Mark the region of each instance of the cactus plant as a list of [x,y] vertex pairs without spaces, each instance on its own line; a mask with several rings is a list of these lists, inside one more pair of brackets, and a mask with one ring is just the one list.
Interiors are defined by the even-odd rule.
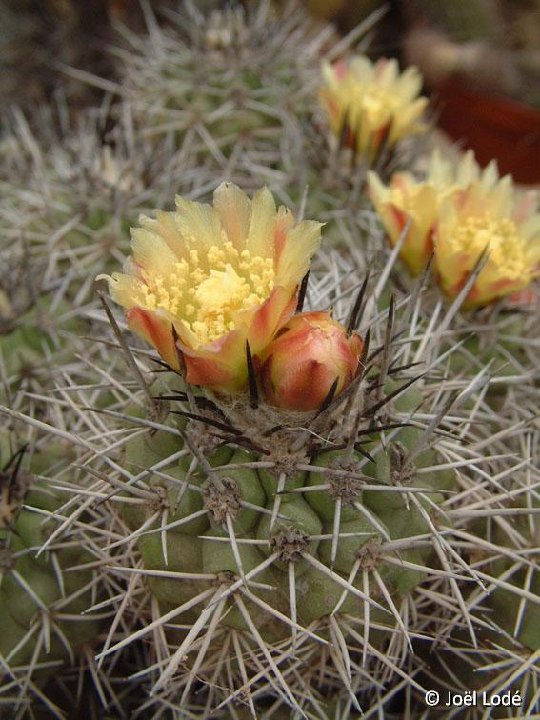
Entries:
[[[447,577],[458,607],[465,602],[456,577],[478,581],[445,538],[454,528],[445,509],[458,486],[455,468],[490,461],[489,455],[457,460],[455,443],[434,442],[449,414],[467,430],[470,404],[483,400],[486,370],[460,380],[458,397],[452,397],[437,370],[452,352],[440,353],[411,321],[422,305],[418,291],[396,311],[393,300],[381,310],[357,275],[362,294],[342,332],[352,335],[362,304],[375,316],[370,330],[376,349],[365,343],[366,313],[357,356],[360,369],[348,376],[349,387],[311,387],[308,392],[319,399],[316,405],[300,406],[294,385],[307,386],[292,367],[304,357],[322,362],[308,341],[288,363],[279,361],[284,339],[298,324],[285,325],[265,352],[243,355],[242,384],[215,386],[215,370],[193,372],[190,364],[194,355],[174,326],[178,321],[170,307],[146,311],[144,339],[150,339],[178,375],[159,375],[170,389],[148,393],[156,398],[145,416],[115,412],[111,417],[135,428],[116,479],[119,520],[127,525],[129,538],[138,545],[149,594],[154,599],[152,622],[134,634],[134,639],[154,632],[160,639],[160,658],[154,693],[184,705],[192,696],[194,681],[206,683],[206,712],[243,698],[255,714],[255,699],[276,696],[301,715],[327,702],[337,687],[347,688],[353,709],[373,691],[373,683],[404,675],[414,684],[402,667],[408,660],[412,590],[428,578]],[[192,236],[188,219],[204,212],[210,222],[210,209],[180,201],[175,240],[167,234],[167,242],[174,248]],[[299,658],[306,669],[322,654],[324,661],[317,665],[321,680],[316,694],[304,698],[302,680],[292,670]],[[430,362],[419,377],[407,361],[411,347],[429,347]],[[326,300],[344,309],[342,295],[354,287],[350,268],[344,286],[334,283]],[[138,281],[153,286],[158,264],[147,252]],[[110,280],[114,298],[130,309],[133,297]],[[103,657],[125,648],[129,638],[104,649]],[[321,324],[320,312],[295,315],[294,321],[309,317]],[[330,357],[344,351],[332,343],[323,346]],[[311,303],[317,296],[317,283],[311,287]],[[134,251],[143,252],[136,232]],[[280,392],[280,373],[289,378]],[[271,377],[272,392],[268,392],[265,377]],[[262,210],[253,199],[251,213]],[[158,338],[172,336],[172,345]]]
[[22,467],[23,453],[23,448],[9,458],[4,459],[1,474],[0,534],[1,542],[0,607],[1,626],[0,653],[2,657],[2,705],[14,696],[13,706],[17,712],[26,709],[33,694],[40,695],[40,689],[48,678],[69,662],[74,663],[75,653],[86,643],[90,643],[99,630],[100,620],[90,616],[82,616],[81,612],[98,599],[100,591],[91,566],[93,559],[86,542],[81,544],[79,537],[81,530],[73,532],[68,542],[57,543],[50,537],[62,517],[62,507],[68,498],[65,494],[38,481],[35,475]]
[[[208,162],[234,173],[235,159],[246,152],[252,163],[272,176],[272,170],[292,172],[306,148],[302,126],[306,123],[317,87],[319,57],[332,33],[331,26],[320,26],[291,4],[287,13],[277,13],[268,1],[247,10],[238,4],[227,9],[204,13],[190,3],[181,4],[171,23],[164,31],[150,15],[148,38],[128,35],[129,49],[117,51],[123,64],[121,83],[117,87],[118,94],[129,102],[141,135],[148,137],[168,136],[172,146],[190,148],[202,166]],[[277,150],[282,143],[286,143],[286,153]],[[280,167],[284,158],[288,166]],[[298,52],[299,41],[303,52]]]

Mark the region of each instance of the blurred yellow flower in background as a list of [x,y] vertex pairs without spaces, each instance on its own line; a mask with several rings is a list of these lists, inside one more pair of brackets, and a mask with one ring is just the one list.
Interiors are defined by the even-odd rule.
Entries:
[[409,172],[396,172],[391,177],[389,186],[385,186],[375,172],[368,172],[368,185],[370,198],[386,229],[391,245],[395,246],[408,222],[409,227],[400,252],[400,257],[414,276],[418,275],[424,270],[433,251],[433,236],[440,206],[443,200],[480,177],[480,170],[474,159],[472,152],[468,152],[457,166],[448,159],[443,158],[438,151],[433,151],[430,157],[425,181],[419,181]]
[[125,308],[128,326],[154,346],[172,368],[180,371],[179,350],[182,354],[188,382],[226,392],[234,392],[245,387],[247,381],[246,342],[255,354],[266,346],[280,326],[287,321],[296,308],[298,288],[309,267],[311,257],[320,244],[321,223],[305,220],[296,225],[292,213],[284,207],[277,209],[268,188],[259,189],[252,200],[234,184],[224,183],[214,191],[213,206],[176,197],[176,212],[159,212],[154,220],[141,215],[139,228],[132,229],[132,255],[126,263],[125,272],[98,276],[108,281],[112,299]]
[[386,187],[373,171],[368,176],[370,196],[387,232],[391,245],[395,246],[408,223],[408,230],[399,255],[413,275],[418,275],[425,267],[432,253],[435,257],[434,270],[443,291],[450,298],[455,297],[464,286],[484,250],[488,252],[487,262],[477,278],[465,302],[464,307],[482,306],[511,293],[523,290],[538,273],[540,258],[540,218],[534,193],[518,199],[510,175],[500,179],[495,162],[491,163],[482,171],[471,152],[466,153],[458,164],[453,164],[435,152],[431,155],[426,180],[418,181],[409,173],[395,173]]
[[366,56],[357,55],[345,60],[341,60],[334,64],[323,63],[322,71],[325,84],[320,91],[320,101],[328,115],[332,132],[347,146],[369,163],[376,159],[383,147],[392,148],[402,138],[424,132],[427,128],[421,117],[428,103],[427,98],[418,97],[422,84],[422,77],[416,68],[410,67],[400,74],[397,60],[382,58],[373,64]]
[[495,165],[485,171],[480,179],[441,203],[435,235],[435,267],[442,290],[449,298],[454,298],[464,286],[484,250],[488,253],[486,263],[478,275],[462,306],[468,308],[484,306],[502,297],[524,290],[540,272],[540,216],[537,199],[532,193],[518,201],[510,175],[499,180]]

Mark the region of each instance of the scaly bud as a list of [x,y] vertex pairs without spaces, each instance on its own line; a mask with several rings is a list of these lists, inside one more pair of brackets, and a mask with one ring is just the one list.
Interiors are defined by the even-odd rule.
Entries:
[[361,338],[355,333],[348,335],[346,329],[332,318],[328,312],[309,312],[296,315],[279,330],[261,358],[260,377],[266,400],[272,405],[289,410],[312,411],[320,407],[335,384],[334,396],[338,395],[354,380],[359,368],[359,360],[363,345]]

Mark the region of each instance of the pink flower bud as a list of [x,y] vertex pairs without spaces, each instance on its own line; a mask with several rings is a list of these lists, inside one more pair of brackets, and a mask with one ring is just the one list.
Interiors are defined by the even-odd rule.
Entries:
[[344,327],[332,319],[328,312],[310,312],[296,315],[279,330],[261,357],[260,376],[263,392],[268,403],[281,408],[300,411],[311,411],[321,407],[336,380],[335,397],[347,387],[357,375],[363,343],[359,335],[353,333],[349,335]]

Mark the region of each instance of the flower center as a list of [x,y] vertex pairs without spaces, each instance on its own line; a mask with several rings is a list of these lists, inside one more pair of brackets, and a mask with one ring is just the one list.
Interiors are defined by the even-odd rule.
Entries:
[[364,110],[369,114],[371,121],[386,121],[395,109],[397,105],[397,103],[388,92],[387,89],[380,88],[374,85],[364,88],[363,101]]
[[351,80],[340,89],[341,94],[340,98],[341,112],[353,126],[353,132],[361,130],[363,120],[369,124],[366,132],[371,132],[386,124],[389,120],[397,105],[385,90],[373,85],[355,82]]
[[530,263],[527,262],[524,239],[520,236],[513,221],[507,218],[497,219],[486,215],[469,217],[454,229],[452,241],[457,252],[461,251],[478,256],[487,246],[489,251],[489,264],[503,271],[505,276],[513,279],[521,277],[528,273]]
[[196,336],[197,347],[212,342],[235,328],[237,313],[264,302],[269,296],[273,287],[274,276],[273,259],[254,256],[247,250],[239,252],[229,241],[220,247],[211,246],[202,257],[196,248],[189,251],[189,258],[183,258],[174,264],[168,275],[149,275],[144,278],[144,302],[147,309],[154,310],[161,308],[171,314]]

